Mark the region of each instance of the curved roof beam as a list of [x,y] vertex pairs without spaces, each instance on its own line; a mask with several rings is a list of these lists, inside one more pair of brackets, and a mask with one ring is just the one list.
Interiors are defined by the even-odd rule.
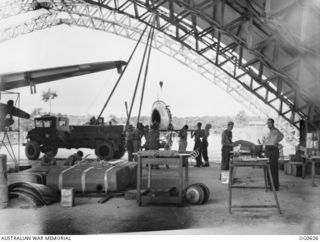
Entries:
[[[23,5],[20,10],[12,9],[14,13],[39,9],[63,11],[68,12],[72,18],[73,13],[87,11],[86,13],[92,16],[100,13],[95,10],[90,11],[90,7],[98,6],[102,8],[113,10],[146,23],[146,18],[150,12],[157,15],[157,21],[156,28],[200,55],[219,68],[242,85],[248,90],[255,94],[258,98],[278,112],[280,116],[297,127],[300,118],[307,118],[311,120],[320,114],[319,104],[303,89],[299,88],[298,82],[287,70],[294,68],[299,71],[298,67],[300,62],[299,58],[291,60],[283,66],[277,65],[279,54],[279,39],[273,27],[264,23],[268,18],[263,19],[264,15],[269,17],[273,14],[267,0],[262,5],[258,0],[251,3],[247,1],[218,1],[204,0],[200,1],[188,0],[164,0],[160,1],[148,0],[118,0],[112,1],[90,0],[49,1],[43,0],[14,0]],[[297,3],[295,2],[288,7],[284,7],[281,12],[287,11]],[[11,14],[1,14],[6,17]],[[6,13],[11,11],[2,10]]]
[[[0,32],[0,41],[13,38],[23,34],[63,24],[85,27],[89,28],[113,33],[136,41],[143,29],[143,24],[125,15],[120,15],[106,9],[86,4],[80,10],[73,8],[73,10],[69,11],[69,15],[60,15],[60,11],[53,11],[49,14],[28,21],[21,25],[13,26]],[[219,87],[245,106],[252,112],[260,116],[266,117],[271,116],[272,110],[252,94],[248,95],[248,89],[236,82],[226,73],[210,63],[204,58],[168,36],[162,32],[156,31],[156,35],[153,47],[174,58],[183,64],[205,77],[205,78]]]

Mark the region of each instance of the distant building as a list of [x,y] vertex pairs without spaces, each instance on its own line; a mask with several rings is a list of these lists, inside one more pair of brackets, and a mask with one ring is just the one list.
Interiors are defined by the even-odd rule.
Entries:
[[262,127],[266,126],[266,122],[264,121],[250,121],[248,125],[252,127]]

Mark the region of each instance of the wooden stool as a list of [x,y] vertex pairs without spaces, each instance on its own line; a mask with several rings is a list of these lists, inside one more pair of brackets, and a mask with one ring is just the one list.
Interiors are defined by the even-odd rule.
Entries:
[[[229,202],[228,206],[230,215],[231,213],[231,209],[234,208],[277,208],[279,213],[281,214],[280,206],[278,200],[276,192],[274,187],[273,180],[271,174],[270,164],[268,158],[248,158],[234,157],[233,160],[230,160],[229,179]],[[234,188],[253,189],[257,189],[261,188],[266,190],[268,192],[267,177],[269,177],[271,184],[271,188],[273,192],[276,203],[275,205],[232,205],[232,189]],[[234,175],[233,170],[237,167],[258,167],[263,169],[264,175],[265,187],[253,186],[237,186],[233,185],[233,178],[234,180],[233,173]]]

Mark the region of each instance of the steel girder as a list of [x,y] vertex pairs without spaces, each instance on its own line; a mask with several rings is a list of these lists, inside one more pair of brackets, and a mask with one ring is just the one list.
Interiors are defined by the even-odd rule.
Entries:
[[[108,10],[108,8],[101,8],[96,5],[81,3],[79,0],[70,5],[56,3],[52,5],[48,14],[24,23],[23,25],[14,26],[2,31],[1,40],[12,38],[22,34],[63,24],[73,25],[106,31],[132,39],[137,39],[141,32],[143,27],[140,23],[127,14],[122,16]],[[184,48],[184,46],[191,46],[194,44],[192,39],[186,37],[183,44],[166,33],[157,31],[154,47],[166,54],[174,58],[188,67],[196,71],[210,81],[221,88],[238,101],[245,105],[251,111],[259,115],[270,116],[271,114],[270,109],[252,95],[248,95],[248,90],[251,91],[247,86],[234,82],[232,77],[225,72],[216,67],[203,56],[189,48]],[[224,52],[235,48],[235,44],[224,46],[221,51]],[[67,18],[59,16],[60,11],[69,13]],[[226,62],[220,65],[230,69],[230,65]],[[253,81],[251,77],[251,87],[253,87]],[[31,7],[27,10],[33,11]],[[257,92],[259,88],[255,87]],[[146,13],[145,20],[148,15]],[[240,73],[244,76],[244,72]],[[288,135],[292,136],[289,132]]]
[[[279,56],[279,47],[271,29],[262,24],[257,13],[247,1],[209,0],[148,0],[144,1],[122,0],[107,1],[103,0],[71,0],[67,1],[56,1],[40,2],[45,9],[54,9],[71,13],[79,11],[83,8],[83,1],[93,5],[116,11],[147,24],[147,16],[151,12],[157,16],[156,28],[204,58],[210,63],[215,65],[241,84],[244,88],[253,93],[262,101],[271,107],[281,116],[298,128],[298,123],[301,118],[307,118],[311,119],[316,115],[320,114],[318,107],[308,100],[307,96],[297,88],[297,80],[293,80],[284,70],[290,67],[292,63],[280,68],[273,64]],[[20,0],[24,5],[24,11],[30,11],[40,1]],[[263,51],[267,48],[273,48],[273,56],[266,56]],[[227,17],[227,11],[232,11],[232,18]],[[89,15],[94,13],[87,9]],[[16,10],[12,12],[20,12]]]
[[[111,33],[134,40],[137,40],[143,29],[143,25],[136,21],[132,21],[128,16],[123,17],[108,10],[103,11],[98,8],[95,10],[104,12],[98,14],[104,18],[90,17],[79,12],[77,14],[73,13],[73,18],[67,17],[61,18],[57,12],[50,14],[44,15],[39,18],[33,19],[25,22],[21,25],[12,26],[0,32],[1,33],[0,42],[17,37],[18,36],[40,30],[64,24],[100,30]],[[203,59],[196,54],[185,48],[179,43],[173,40],[164,34],[157,31],[153,47],[165,54],[176,59],[178,61],[203,76],[208,80],[218,86],[230,95],[234,97],[236,101],[243,103],[250,111],[260,116],[266,116],[271,115],[270,110],[267,108],[263,107],[261,103],[253,97],[249,98],[247,91],[240,86],[223,72],[211,65],[207,64],[205,59]],[[87,5],[85,8],[96,8]],[[82,9],[86,12],[89,9]]]
[[[150,11],[157,16],[156,28],[197,53],[224,71],[265,103],[275,110],[285,119],[297,127],[301,118],[313,118],[315,114],[320,114],[319,108],[311,102],[306,94],[299,90],[296,80],[285,71],[293,63],[280,67],[275,64],[279,55],[279,46],[272,30],[261,22],[259,15],[250,5],[250,1],[214,0],[204,0],[200,1],[188,0],[147,0],[143,1],[125,0],[112,1],[98,0],[84,0],[88,3],[113,10],[139,20],[146,23],[146,16]],[[267,56],[263,51],[267,48],[273,48],[272,55]],[[192,39],[192,44],[187,43],[186,39]]]

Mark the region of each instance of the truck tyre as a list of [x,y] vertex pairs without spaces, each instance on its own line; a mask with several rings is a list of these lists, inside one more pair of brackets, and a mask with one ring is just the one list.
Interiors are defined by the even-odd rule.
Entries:
[[125,147],[122,145],[123,146],[119,146],[119,150],[117,151],[115,151],[114,156],[115,159],[119,159],[124,155],[125,151]]
[[38,142],[32,140],[28,142],[27,143],[25,147],[25,151],[26,157],[30,160],[37,160],[39,158],[40,154],[40,144],[39,146]]
[[95,149],[95,153],[100,159],[105,160],[107,161],[112,159],[114,155],[114,150],[111,144],[107,142],[102,142],[97,145]]

